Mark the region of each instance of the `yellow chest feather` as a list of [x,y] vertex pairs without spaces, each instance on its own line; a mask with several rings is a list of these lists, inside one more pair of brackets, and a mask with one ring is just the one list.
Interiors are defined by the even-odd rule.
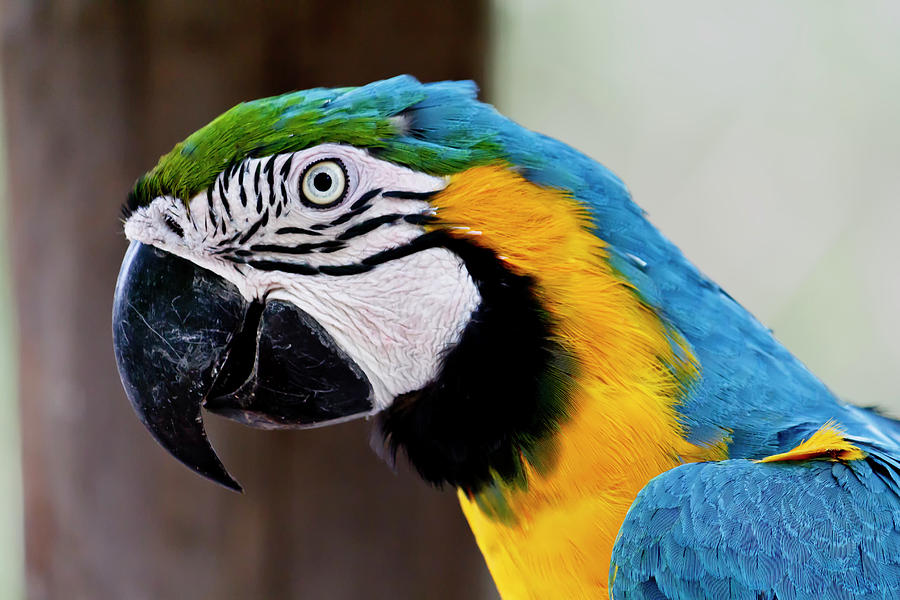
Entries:
[[540,187],[501,166],[478,167],[455,176],[446,189],[433,200],[442,226],[456,227],[455,233],[494,250],[514,271],[533,277],[538,297],[550,316],[555,337],[574,358],[577,371],[569,402],[569,415],[553,439],[552,456],[540,465],[526,465],[527,483],[523,488],[498,483],[492,493],[500,495],[512,518],[499,518],[482,510],[477,498],[460,493],[462,507],[502,596],[507,600],[522,598],[605,598],[611,550],[620,526],[638,491],[653,477],[684,462],[725,458],[723,447],[697,447],[684,440],[674,407],[699,369],[678,334],[668,328],[608,262],[606,245],[590,232],[589,217],[574,200],[558,190]]

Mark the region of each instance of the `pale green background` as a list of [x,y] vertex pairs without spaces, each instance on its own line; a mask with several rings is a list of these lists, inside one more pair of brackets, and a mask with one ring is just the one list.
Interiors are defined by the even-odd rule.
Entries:
[[895,379],[900,356],[900,2],[807,0],[635,2],[531,1],[496,1],[491,88],[496,106],[522,124],[565,141],[608,166],[622,178],[653,221],[696,264],[750,310],[839,395],[856,403],[880,405],[900,416],[900,390]]
[[[24,597],[23,568],[23,545],[20,453],[19,446],[15,348],[13,340],[14,309],[11,297],[8,250],[5,244],[0,247],[0,600],[12,599]],[[4,150],[4,132],[2,118],[0,118],[0,231],[7,232],[11,225],[7,220],[8,204],[6,193],[6,158]]]
[[[492,10],[491,91],[497,107],[524,125],[564,140],[606,164],[622,177],[655,223],[705,271],[762,320],[841,396],[860,403],[881,405],[900,415],[900,394],[893,378],[900,360],[900,242],[900,54],[900,3],[891,1],[752,1],[690,0],[652,2],[559,0],[552,2],[496,0]],[[9,284],[6,253],[0,256],[4,286],[0,286],[0,528],[0,600],[22,596],[19,464]]]

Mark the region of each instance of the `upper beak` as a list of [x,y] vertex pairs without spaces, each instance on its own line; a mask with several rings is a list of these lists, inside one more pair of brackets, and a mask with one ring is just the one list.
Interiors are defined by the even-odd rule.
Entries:
[[138,242],[130,243],[116,285],[113,310],[113,339],[118,368],[127,396],[143,424],[163,447],[191,469],[233,490],[241,489],[219,460],[207,439],[200,412],[201,407],[247,424],[265,427],[302,427],[368,413],[373,409],[372,389],[365,375],[311,316],[290,303],[278,301],[247,301],[233,284],[191,262]]

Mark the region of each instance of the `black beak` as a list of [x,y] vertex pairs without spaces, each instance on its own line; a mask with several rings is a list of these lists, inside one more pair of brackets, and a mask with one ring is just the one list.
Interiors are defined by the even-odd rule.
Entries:
[[226,487],[240,491],[240,485],[231,477],[210,445],[201,419],[201,407],[246,424],[268,428],[305,427],[367,414],[373,409],[372,389],[365,375],[311,316],[286,301],[247,301],[234,285],[215,274],[153,247],[132,242],[125,256],[116,287],[113,310],[113,339],[118,368],[125,391],[141,422],[164,448],[188,467]]

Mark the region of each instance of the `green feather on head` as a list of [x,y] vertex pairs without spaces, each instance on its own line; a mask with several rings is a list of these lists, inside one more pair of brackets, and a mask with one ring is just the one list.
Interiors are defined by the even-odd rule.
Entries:
[[446,128],[431,124],[436,120],[431,114],[424,120],[430,142],[425,140],[424,129],[417,129],[418,114],[447,109],[446,98],[455,96],[470,105],[478,90],[472,82],[421,83],[411,76],[401,76],[362,87],[318,88],[241,103],[227,111],[177,145],[150,171],[138,179],[128,199],[127,209],[148,205],[153,198],[168,195],[187,201],[212,183],[217,175],[229,166],[247,159],[301,150],[320,143],[344,143],[368,149],[379,157],[429,174],[444,175],[498,159],[501,153],[499,146],[486,131],[461,126],[463,116],[450,114],[442,115],[455,126]]

